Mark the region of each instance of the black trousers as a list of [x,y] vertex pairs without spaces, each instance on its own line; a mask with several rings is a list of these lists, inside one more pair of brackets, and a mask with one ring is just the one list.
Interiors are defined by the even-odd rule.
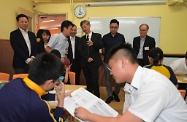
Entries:
[[24,74],[28,73],[28,70],[30,69],[26,68],[14,68],[15,74]]
[[138,61],[139,65],[143,67],[144,65],[145,67],[144,60],[142,59],[138,59]]
[[76,85],[80,85],[80,75],[81,69],[80,64],[79,64],[74,60],[73,59],[72,64],[70,71],[77,73],[76,74],[75,83]]
[[99,72],[99,66],[92,65],[92,63],[88,63],[88,65],[84,67],[83,68],[83,72],[86,80],[87,90],[95,95],[100,98],[99,86],[98,81],[99,77],[98,74],[99,76],[98,70]]

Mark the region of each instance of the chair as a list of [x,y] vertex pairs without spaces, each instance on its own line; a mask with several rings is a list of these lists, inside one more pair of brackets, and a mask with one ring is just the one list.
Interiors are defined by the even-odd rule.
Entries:
[[12,79],[19,78],[23,78],[28,76],[28,74],[14,74],[12,78]]
[[186,90],[179,90],[179,91],[181,94],[183,98],[184,98],[186,94]]
[[0,81],[3,82],[9,82],[9,79],[10,75],[6,73],[0,73]]
[[70,71],[69,73],[70,83],[71,85],[75,85],[75,77],[76,73]]

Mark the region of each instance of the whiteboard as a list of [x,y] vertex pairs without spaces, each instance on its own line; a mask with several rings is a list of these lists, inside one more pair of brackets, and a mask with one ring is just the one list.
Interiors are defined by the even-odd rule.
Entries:
[[108,33],[110,32],[109,26],[110,22],[110,20],[115,19],[117,19],[119,22],[119,28],[118,32],[124,35],[125,39],[125,41],[130,43],[133,44],[133,38],[139,36],[139,26],[142,24],[148,24],[149,26],[148,35],[154,38],[155,38],[157,48],[159,44],[160,34],[160,22],[161,18],[159,17],[113,17],[111,18],[89,18],[89,20],[91,24],[91,30],[94,32],[99,33],[103,36]]

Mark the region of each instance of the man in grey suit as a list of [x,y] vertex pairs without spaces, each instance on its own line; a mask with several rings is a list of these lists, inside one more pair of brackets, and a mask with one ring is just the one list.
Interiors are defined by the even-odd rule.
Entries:
[[28,30],[28,18],[27,16],[23,14],[19,14],[16,18],[18,26],[18,29],[15,30],[10,33],[10,42],[12,47],[14,51],[13,63],[13,67],[15,71],[16,74],[23,73],[28,73],[29,65],[34,59],[37,53],[37,46],[36,37],[34,33],[29,31]]
[[150,49],[155,48],[155,40],[154,38],[147,35],[148,29],[149,31],[149,26],[146,24],[142,24],[139,26],[140,36],[134,38],[133,43],[133,48],[135,51],[137,56],[138,62],[140,66],[144,66],[149,64],[148,55],[149,50],[152,50]]
[[81,66],[83,70],[84,75],[86,80],[87,90],[92,93],[98,97],[100,97],[99,86],[98,81],[99,77],[98,79],[99,73],[98,75],[99,70],[99,66],[103,65],[102,64],[101,55],[100,57],[99,49],[101,49],[103,45],[102,40],[101,34],[95,33],[90,30],[90,28],[91,26],[89,21],[88,20],[84,20],[82,21],[81,21],[80,25],[83,31],[87,35],[84,35],[81,39],[79,46],[79,52],[81,56]]

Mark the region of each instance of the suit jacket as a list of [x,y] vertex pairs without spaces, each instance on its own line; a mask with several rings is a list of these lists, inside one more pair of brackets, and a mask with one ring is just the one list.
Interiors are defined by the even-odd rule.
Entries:
[[[78,50],[78,47],[80,42],[80,38],[76,36],[75,37],[75,48],[74,46],[75,50],[75,58],[74,59],[77,65],[78,63],[80,67],[80,63],[81,59],[80,61],[81,57],[80,54]],[[71,41],[69,36],[68,38],[68,44],[69,42],[68,52],[67,56],[70,61],[71,64],[73,61],[73,55]]]
[[[155,39],[147,35],[145,39],[145,41],[143,47],[143,56],[144,64],[147,65],[149,64],[148,56],[149,50],[155,47]],[[133,49],[135,50],[136,54],[137,55],[138,55],[140,46],[140,40],[141,40],[140,36],[136,37],[135,37],[133,41]]]
[[[103,45],[101,34],[96,33],[92,32],[92,36],[91,39],[93,43],[93,45],[88,47],[87,42],[86,36],[85,34],[82,38],[81,36],[81,39],[79,47],[79,52],[81,56],[81,66],[84,67],[89,64],[91,64],[97,67],[102,65],[101,54],[100,56],[99,49],[100,49],[104,46]],[[87,61],[89,57],[93,58],[94,61],[89,63]],[[89,49],[89,53],[88,55],[88,51]]]
[[25,61],[32,56],[36,56],[37,52],[37,46],[36,37],[34,33],[29,31],[28,30],[28,34],[31,46],[31,55],[29,55],[29,53],[27,45],[23,36],[20,30],[21,29],[19,29],[12,31],[10,34],[10,42],[12,47],[14,51],[13,62],[13,68],[28,68],[28,64]]

